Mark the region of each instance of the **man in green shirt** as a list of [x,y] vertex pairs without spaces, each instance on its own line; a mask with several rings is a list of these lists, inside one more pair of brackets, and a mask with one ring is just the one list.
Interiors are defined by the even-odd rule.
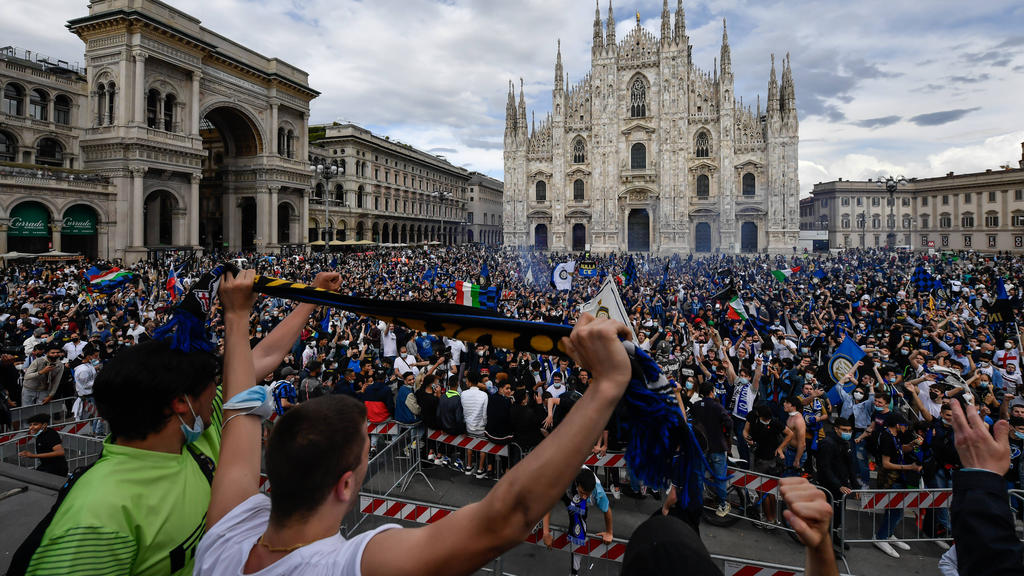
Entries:
[[[154,575],[192,575],[196,546],[206,529],[206,513],[210,498],[210,481],[202,461],[216,462],[220,448],[222,398],[231,398],[253,383],[228,384],[222,391],[217,382],[221,360],[206,352],[185,352],[174,350],[166,342],[149,342],[121,351],[98,376],[93,389],[100,415],[109,423],[111,434],[105,441],[102,458],[77,481],[57,511],[29,565],[28,574],[93,575],[113,574]],[[257,381],[278,366],[315,306],[301,304],[252,351]],[[244,308],[247,316],[251,311],[251,303],[229,287],[239,283],[253,284],[253,272],[247,269],[236,276],[227,273],[220,283],[221,304],[226,312]],[[338,273],[321,273],[313,286],[335,290],[341,285]]]

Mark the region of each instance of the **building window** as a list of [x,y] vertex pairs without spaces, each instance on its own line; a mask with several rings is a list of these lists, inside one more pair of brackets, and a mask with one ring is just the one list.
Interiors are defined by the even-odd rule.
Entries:
[[631,89],[630,104],[630,117],[637,118],[646,117],[646,85],[642,79],[638,78],[633,82]]
[[35,163],[39,165],[58,167],[63,167],[63,146],[56,139],[50,138],[43,138],[39,143],[36,150]]
[[696,184],[697,198],[705,198],[709,197],[710,191],[710,178],[706,175],[702,174],[697,176]]
[[641,170],[646,169],[646,148],[644,144],[640,143],[636,143],[632,145],[630,154],[631,162],[631,170]]
[[582,179],[576,179],[573,184],[573,201],[584,201],[584,183]]
[[921,216],[921,225],[923,229],[925,229],[929,228],[929,216],[926,214]]
[[1024,200],[1024,190],[1018,189],[1014,191],[1014,200],[1016,201],[1020,201]]
[[711,143],[709,134],[703,130],[702,132],[698,133],[695,140],[695,156],[699,158],[709,158],[711,151]]
[[472,212],[467,212],[467,222],[471,224],[475,223],[474,222],[474,213]]
[[863,198],[859,197],[857,198],[856,199],[856,206],[859,207],[863,206]]
[[846,207],[850,206],[850,199],[845,197],[841,199],[841,206]]
[[993,228],[999,227],[999,217],[997,213],[993,212],[986,213],[985,222],[986,227]]
[[48,95],[42,89],[34,89],[30,94],[29,114],[32,119],[43,121],[48,121],[47,117],[49,101]]
[[849,215],[842,215],[841,218],[841,227],[844,229],[849,229],[850,227],[850,219]]
[[827,208],[829,204],[829,200],[826,198],[827,199],[822,199],[821,204],[820,203],[821,208]]
[[996,200],[996,191],[989,191],[988,194],[988,202],[992,203],[997,201]]
[[912,218],[908,215],[904,215],[902,221],[902,228],[907,229],[911,228],[912,222]]
[[[745,196],[755,196],[755,176],[751,173],[745,173],[742,178],[742,194]],[[822,207],[827,207],[827,200],[823,200]]]
[[871,200],[871,205],[872,207],[876,207],[880,206],[880,199],[877,197],[873,197]]
[[283,127],[279,127],[277,137],[277,144],[278,154],[283,156],[286,152],[286,131]]
[[19,116],[24,116],[24,90],[21,86],[12,83],[7,85],[4,89],[3,96],[3,112],[10,115]]
[[1024,227],[1024,214],[1018,213],[1015,212],[1011,217],[1013,226],[1016,227]]
[[921,238],[921,246],[924,247],[928,247],[929,243],[928,236],[922,233]]
[[850,246],[850,235],[847,234],[843,236],[843,246],[846,247]]
[[17,144],[13,137],[3,132],[0,132],[0,161],[5,162],[15,162],[17,155]]
[[972,247],[972,236],[966,234],[963,238],[964,248],[968,248]]
[[925,196],[921,198],[921,203],[922,207],[927,207],[929,204],[929,197]]
[[862,229],[864,229],[866,225],[866,219],[865,215],[861,214],[857,216],[857,228]]
[[573,163],[580,164],[585,162],[585,144],[582,138],[577,138],[573,144]]
[[902,206],[903,206],[907,207],[911,205],[911,201],[910,198],[903,198],[901,202]]
[[543,181],[537,181],[535,188],[535,200],[538,202],[546,202],[546,183]]
[[172,94],[167,94],[164,99],[163,114],[163,129],[168,132],[172,132],[176,131],[175,126],[175,115],[176,97]]
[[940,214],[939,223],[940,228],[950,228],[952,224],[952,220],[950,214],[946,213]]
[[972,194],[973,193],[968,192],[964,193],[964,202],[969,204],[972,200]]
[[993,248],[997,247],[997,236],[995,235],[988,235],[988,246],[989,248]]
[[881,224],[881,220],[879,215],[873,215],[872,218],[872,228],[875,229],[879,229]]
[[974,216],[973,213],[964,213],[961,218],[961,227],[966,228],[973,228],[975,224]]
[[880,245],[880,236],[876,234],[873,239],[874,241],[874,245],[875,247],[879,247]]
[[889,207],[893,207],[895,203],[894,202],[894,198],[891,198],[891,197],[887,199],[886,205]]
[[942,205],[944,206],[949,205],[949,195],[943,195],[942,198]]

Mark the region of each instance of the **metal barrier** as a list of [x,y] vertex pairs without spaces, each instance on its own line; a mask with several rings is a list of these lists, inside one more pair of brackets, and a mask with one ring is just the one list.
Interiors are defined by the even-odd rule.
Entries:
[[[92,419],[72,421],[55,424],[48,427],[60,433],[81,434],[86,435],[98,425],[106,426],[104,420],[97,418]],[[21,443],[27,442],[30,438],[29,433],[29,428],[20,430],[0,435],[0,445],[17,441]]]
[[[81,435],[62,431],[56,426],[61,438],[61,444],[64,449],[69,472],[79,466],[89,465],[99,459],[102,451],[103,439],[95,437]],[[20,456],[20,452],[28,449],[30,437],[24,436],[0,445],[0,461],[28,468],[34,468],[39,461],[35,458],[27,458]],[[88,425],[88,421],[79,423]]]
[[1024,522],[1017,521],[1024,519],[1024,490],[1018,489],[1010,489],[1008,493],[1011,508],[1011,512],[1015,519],[1015,532],[1018,538],[1024,541]]
[[18,407],[10,410],[11,418],[11,424],[5,427],[5,430],[16,430],[23,427],[27,428],[27,419],[38,414],[45,414],[49,415],[52,423],[57,423],[69,417],[71,410],[71,405],[76,399],[76,397],[66,397],[68,398],[55,399],[45,404],[38,404]]
[[[939,537],[928,533],[924,522],[926,511],[932,510],[933,524],[938,524],[939,511],[947,511],[952,502],[952,489],[892,489],[888,490],[857,490],[843,497],[841,509],[842,519],[840,533],[844,543],[869,543],[883,541],[889,537],[878,539],[879,530],[883,522],[891,522],[892,536],[898,540],[915,541],[950,541],[953,536]],[[905,522],[908,510],[913,517],[913,522]]]

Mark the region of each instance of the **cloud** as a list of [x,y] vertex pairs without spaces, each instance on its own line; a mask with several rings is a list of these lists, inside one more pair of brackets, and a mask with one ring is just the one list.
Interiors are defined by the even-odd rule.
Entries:
[[453,148],[437,147],[436,148],[432,148],[427,151],[433,154],[453,154],[459,152]]
[[976,76],[953,75],[947,78],[950,82],[962,84],[975,84],[984,82],[990,79],[991,75],[987,73],[983,73]]
[[888,116],[868,119],[853,122],[854,125],[866,128],[876,128],[889,126],[900,121],[902,117],[895,115]]
[[996,46],[998,48],[1008,48],[1020,46],[1024,46],[1024,36],[1015,36],[1005,40]]
[[917,115],[909,118],[909,121],[919,126],[936,126],[945,124],[959,120],[968,114],[981,109],[976,107],[967,109],[956,109]]

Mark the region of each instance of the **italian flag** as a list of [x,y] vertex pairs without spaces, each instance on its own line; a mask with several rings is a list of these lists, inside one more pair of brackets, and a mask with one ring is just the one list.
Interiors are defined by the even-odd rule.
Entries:
[[748,316],[745,305],[741,299],[737,296],[729,301],[729,305],[727,311],[727,318],[734,320],[747,320]]
[[800,271],[801,267],[798,266],[790,269],[786,269],[774,270],[771,273],[775,278],[781,282],[785,282],[792,274]]
[[480,297],[482,292],[481,286],[467,282],[460,281],[456,283],[456,303],[461,305],[482,308]]
[[123,271],[115,267],[99,275],[90,277],[90,284],[95,285],[105,284],[122,280],[131,276],[131,273]]

